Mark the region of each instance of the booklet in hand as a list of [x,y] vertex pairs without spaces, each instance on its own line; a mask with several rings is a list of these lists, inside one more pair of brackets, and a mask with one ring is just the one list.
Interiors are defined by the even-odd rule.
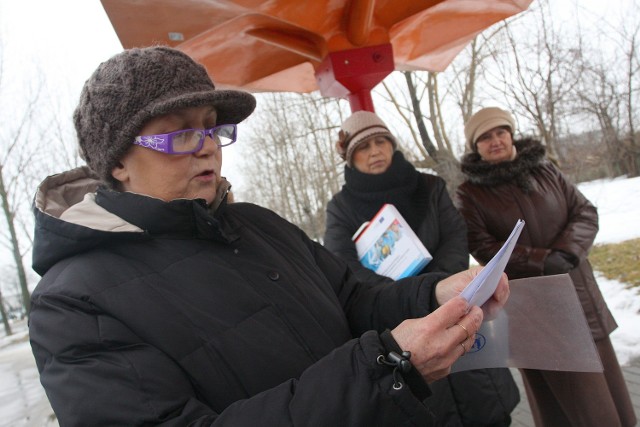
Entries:
[[385,204],[374,217],[371,221],[364,223],[352,238],[355,244],[359,259],[361,264],[378,274],[386,276],[396,280],[417,274],[432,260],[432,256],[422,243],[396,208],[390,204]]
[[494,293],[503,272],[514,248],[520,234],[525,223],[523,220],[518,220],[511,233],[503,245],[493,258],[489,261],[485,267],[465,288],[460,295],[466,299],[470,305],[482,306]]

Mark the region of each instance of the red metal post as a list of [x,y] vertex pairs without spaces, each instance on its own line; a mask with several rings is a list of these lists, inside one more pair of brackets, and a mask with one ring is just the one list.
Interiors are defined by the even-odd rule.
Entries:
[[352,112],[363,110],[374,111],[371,93],[372,89],[394,70],[393,54],[391,44],[387,44],[365,47],[330,53],[323,61],[316,71],[316,78],[322,95],[328,97],[348,98]]
[[370,90],[363,90],[356,93],[351,93],[347,95],[350,105],[352,112],[363,110],[375,112],[375,108],[374,107]]

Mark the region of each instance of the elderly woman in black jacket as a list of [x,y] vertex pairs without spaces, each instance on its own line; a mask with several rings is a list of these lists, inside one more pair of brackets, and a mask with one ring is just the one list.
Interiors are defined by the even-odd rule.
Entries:
[[[363,276],[371,274],[359,265],[358,257],[352,237],[364,221],[371,220],[381,207],[387,203],[394,205],[433,257],[420,273],[437,272],[452,274],[468,268],[469,258],[465,221],[451,202],[444,179],[437,176],[418,172],[397,148],[396,140],[382,120],[373,112],[359,111],[352,114],[342,125],[336,149],[346,163],[344,170],[346,184],[328,203],[324,246],[348,262]],[[432,406],[439,422],[448,426],[506,426],[510,424],[510,414],[519,401],[519,393],[508,368],[475,370],[453,374],[432,385],[433,395],[427,402]]]
[[386,202],[394,205],[411,227],[433,257],[422,272],[441,272],[451,274],[468,268],[469,260],[466,237],[466,227],[463,219],[454,206],[447,192],[445,181],[437,176],[418,172],[397,148],[396,140],[385,124],[374,112],[359,111],[352,114],[342,125],[337,150],[346,163],[344,170],[345,183],[341,191],[335,194],[328,204],[324,244],[330,251],[348,261],[357,263],[358,258],[352,236],[364,222],[370,220]]
[[[248,203],[226,204],[229,184],[221,175],[222,147],[236,141],[237,124],[251,114],[256,102],[249,93],[216,90],[205,69],[181,51],[165,47],[126,50],[101,64],[85,84],[74,117],[81,153],[89,165],[49,177],[41,184],[34,201],[36,220],[33,267],[43,277],[33,293],[30,317],[30,340],[42,382],[61,426],[120,426],[149,425],[314,426],[435,425],[430,408],[422,402],[431,393],[428,384],[448,373],[453,362],[470,348],[483,317],[481,308],[469,306],[457,295],[478,271],[473,269],[448,278],[437,273],[396,283],[359,282],[345,264],[275,213]],[[508,284],[504,275],[490,303],[500,307],[508,298]]]

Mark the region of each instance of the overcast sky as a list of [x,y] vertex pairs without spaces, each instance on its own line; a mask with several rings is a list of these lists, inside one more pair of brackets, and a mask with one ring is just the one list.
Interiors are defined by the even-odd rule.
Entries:
[[0,0],[0,35],[5,52],[3,56],[4,69],[13,78],[18,78],[14,73],[30,75],[42,68],[47,73],[49,81],[63,89],[68,88],[77,94],[86,79],[101,61],[123,49],[113,29],[99,0]]
[[[32,81],[39,76],[46,75],[47,94],[60,100],[61,109],[69,109],[68,114],[61,110],[61,117],[69,116],[69,121],[83,83],[101,62],[123,49],[99,0],[0,0],[0,37],[4,86],[2,90],[3,98],[20,96],[18,92],[24,90],[24,81]],[[581,13],[587,12],[591,19],[609,14],[614,21],[639,0],[579,0]],[[577,12],[574,0],[552,0],[553,7],[559,17],[571,21]],[[230,146],[225,155],[225,164],[232,162],[234,151]],[[223,166],[223,172],[232,180],[234,172]]]

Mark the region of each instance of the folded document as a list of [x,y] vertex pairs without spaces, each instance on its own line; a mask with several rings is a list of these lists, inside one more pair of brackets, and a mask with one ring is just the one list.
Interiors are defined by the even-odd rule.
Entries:
[[520,234],[525,224],[524,220],[518,220],[511,233],[503,245],[493,258],[489,261],[485,267],[465,288],[461,294],[471,305],[481,306],[492,296],[496,289],[500,278],[506,266]]

